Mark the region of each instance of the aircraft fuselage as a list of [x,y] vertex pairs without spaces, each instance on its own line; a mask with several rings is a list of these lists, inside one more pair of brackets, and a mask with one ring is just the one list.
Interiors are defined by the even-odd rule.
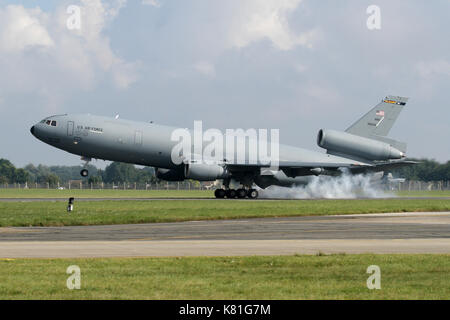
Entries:
[[[34,125],[31,131],[34,136],[40,140],[59,149],[88,158],[116,161],[148,166],[171,169],[178,166],[171,161],[171,152],[177,141],[171,141],[172,132],[178,128],[151,123],[80,114],[81,115],[59,115],[49,117]],[[285,145],[279,145],[279,155],[281,161],[295,161],[314,162],[347,163],[349,159]],[[57,122],[53,127],[52,122]],[[50,125],[46,123],[50,120]]]

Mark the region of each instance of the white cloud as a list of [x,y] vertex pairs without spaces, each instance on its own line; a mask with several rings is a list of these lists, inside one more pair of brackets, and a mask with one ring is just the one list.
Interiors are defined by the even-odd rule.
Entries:
[[198,61],[194,66],[195,69],[200,73],[206,76],[211,77],[215,76],[215,67],[212,63],[205,61]]
[[292,31],[289,25],[288,20],[289,15],[298,7],[302,0],[266,0],[264,1],[254,0],[242,2],[240,0],[237,4],[236,12],[240,12],[235,17],[230,26],[229,41],[231,46],[240,48],[245,47],[254,42],[265,39],[269,39],[278,50],[289,50],[298,45],[300,45],[311,48],[318,34],[318,30],[309,30],[302,33],[296,34]]
[[308,67],[307,65],[299,63],[295,63],[293,67],[294,67],[294,71],[295,69],[298,73],[302,73],[306,71],[307,71]]
[[105,4],[98,0],[81,0],[81,30],[69,30],[66,26],[69,15],[63,6],[50,13],[45,13],[39,8],[26,8],[20,5],[10,5],[0,10],[0,67],[3,71],[0,77],[0,85],[4,92],[16,92],[37,94],[46,97],[49,104],[53,105],[61,102],[66,94],[80,90],[92,90],[99,82],[109,78],[116,87],[125,89],[138,79],[137,63],[130,63],[117,56],[112,49],[109,40],[104,31],[118,14],[120,9],[127,3],[123,0],[119,0]]
[[324,106],[334,108],[338,108],[339,106],[338,102],[340,101],[341,97],[339,92],[335,88],[331,86],[326,84],[322,84],[308,83],[309,84],[303,85],[299,88],[302,96],[306,96],[311,98],[316,101],[320,102]]
[[46,23],[47,17],[39,8],[28,10],[21,6],[8,5],[5,9],[0,9],[0,51],[13,52],[21,51],[28,48],[39,47],[49,47],[53,45],[53,41],[48,33],[44,24]]
[[142,0],[141,4],[142,3],[144,5],[148,5],[159,8],[160,6],[161,8],[161,4],[156,0]]
[[450,62],[449,62],[445,60],[435,60],[431,61],[422,61],[416,64],[416,70],[419,74],[420,76],[425,77],[429,77],[435,75],[445,75],[450,76]]
[[110,46],[109,39],[101,33],[105,28],[118,14],[120,9],[125,6],[126,1],[122,0],[116,1],[115,5],[104,4],[99,0],[82,0],[83,5],[82,26],[80,32],[81,37],[84,41],[80,43],[88,54],[91,54],[97,65],[105,72],[111,72],[115,84],[120,88],[126,88],[131,84],[137,80],[137,75],[136,70],[137,64],[125,62],[114,54]]

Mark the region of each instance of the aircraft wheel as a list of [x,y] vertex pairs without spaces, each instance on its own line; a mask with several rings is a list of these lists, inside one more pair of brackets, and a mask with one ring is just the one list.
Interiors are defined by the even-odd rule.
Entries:
[[226,197],[230,199],[235,198],[236,198],[237,194],[236,195],[236,190],[232,189],[228,189],[227,191],[226,189]]
[[245,198],[247,195],[247,193],[245,189],[238,189],[237,192],[237,197],[240,198]]
[[224,198],[225,196],[225,190],[221,189],[216,189],[214,193],[215,197],[218,198]]
[[256,199],[258,196],[258,191],[254,189],[250,189],[247,194],[248,198],[252,199]]
[[80,175],[83,177],[87,177],[88,175],[89,174],[87,169],[84,169],[80,171]]

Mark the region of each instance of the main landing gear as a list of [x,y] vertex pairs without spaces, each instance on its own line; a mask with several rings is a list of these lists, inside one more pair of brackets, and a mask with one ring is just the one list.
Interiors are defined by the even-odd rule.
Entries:
[[256,199],[258,196],[258,191],[254,189],[247,189],[249,190],[242,188],[236,190],[234,189],[216,189],[214,193],[215,197],[218,198],[225,198],[232,199],[237,198],[242,199],[247,197],[250,199]]
[[237,190],[230,188],[231,179],[224,179],[223,182],[224,188],[215,190],[215,197],[220,199],[224,198],[233,199],[237,198],[242,199],[247,198],[252,199],[256,199],[258,196],[258,191],[251,188],[253,181],[251,178],[244,178],[240,180],[241,184],[241,188],[237,189]]

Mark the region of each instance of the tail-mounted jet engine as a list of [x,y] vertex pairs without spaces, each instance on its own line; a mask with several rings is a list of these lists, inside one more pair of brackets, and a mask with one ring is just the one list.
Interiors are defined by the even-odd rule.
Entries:
[[340,131],[320,129],[317,138],[317,145],[325,149],[330,153],[335,153],[349,155],[370,160],[379,160],[400,159],[406,156],[404,153],[387,143],[359,136]]

